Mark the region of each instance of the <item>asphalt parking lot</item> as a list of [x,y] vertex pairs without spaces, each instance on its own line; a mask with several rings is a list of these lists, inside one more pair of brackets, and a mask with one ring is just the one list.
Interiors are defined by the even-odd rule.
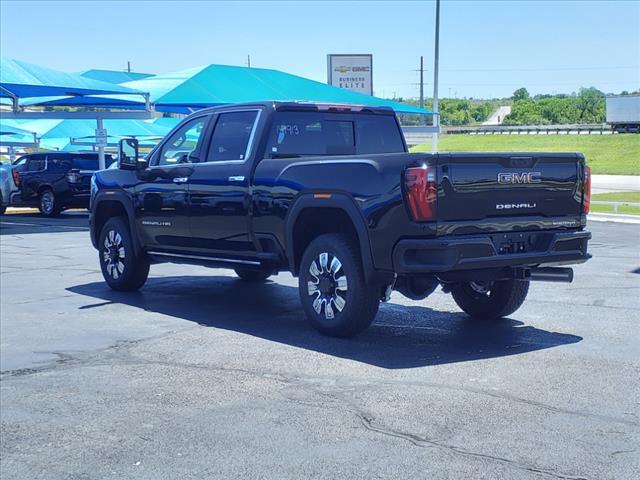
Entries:
[[0,227],[0,321],[1,479],[367,478],[490,479],[638,479],[640,470],[640,226],[592,222],[591,262],[577,267],[574,284],[535,283],[523,308],[499,323],[474,323],[461,314],[449,296],[439,292],[416,304],[395,293],[381,309],[374,325],[357,339],[341,340],[320,336],[304,320],[293,277],[284,273],[261,285],[244,284],[227,271],[176,265],[153,266],[146,287],[135,295],[111,292],[102,281],[96,255],[89,242],[85,215],[67,215],[51,221],[29,214],[3,216]]

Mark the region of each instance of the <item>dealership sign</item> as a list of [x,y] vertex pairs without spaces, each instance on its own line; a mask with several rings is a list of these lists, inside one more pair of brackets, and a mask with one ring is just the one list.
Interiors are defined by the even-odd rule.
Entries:
[[328,76],[328,83],[337,87],[350,90],[369,95],[373,95],[372,78],[372,54],[327,54]]

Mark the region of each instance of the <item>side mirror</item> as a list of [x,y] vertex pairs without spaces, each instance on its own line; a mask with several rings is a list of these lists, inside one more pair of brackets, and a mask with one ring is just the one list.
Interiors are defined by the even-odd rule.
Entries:
[[137,139],[131,138],[124,138],[119,141],[119,164],[121,169],[130,170],[135,170],[139,168],[139,143]]

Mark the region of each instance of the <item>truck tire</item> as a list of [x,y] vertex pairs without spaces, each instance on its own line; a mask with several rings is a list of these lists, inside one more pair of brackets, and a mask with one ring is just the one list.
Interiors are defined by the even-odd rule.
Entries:
[[0,215],[3,215],[6,211],[7,207],[8,206],[4,205],[4,201],[1,191],[0,194]]
[[133,240],[125,217],[113,217],[106,222],[100,234],[98,247],[100,264],[103,276],[106,282],[114,291],[136,291],[144,285],[148,276],[150,263],[146,255],[136,255],[133,245]]
[[53,191],[49,189],[45,189],[40,193],[39,200],[39,210],[42,215],[46,217],[52,217],[56,216],[60,213],[62,209]]
[[271,277],[271,272],[261,270],[241,269],[234,269],[235,272],[239,278],[245,281],[250,282],[262,282],[266,280],[270,275]]
[[324,234],[314,239],[304,251],[299,270],[299,294],[303,308],[312,325],[323,334],[339,337],[351,337],[365,330],[372,322],[378,310],[381,296],[376,284],[366,284],[360,255],[357,246],[345,236],[337,234]]
[[494,319],[504,317],[512,314],[522,305],[527,295],[529,287],[529,282],[520,280],[504,280],[492,282],[471,282],[459,283],[451,287],[451,292],[454,300],[459,307],[472,318],[483,319]]

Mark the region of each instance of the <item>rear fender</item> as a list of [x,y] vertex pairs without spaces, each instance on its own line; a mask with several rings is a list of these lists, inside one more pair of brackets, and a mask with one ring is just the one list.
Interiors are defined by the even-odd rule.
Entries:
[[[307,209],[328,208],[339,209],[345,212],[352,223],[357,234],[365,277],[368,280],[373,279],[376,273],[373,265],[372,256],[368,232],[365,220],[362,213],[351,196],[344,194],[327,193],[323,190],[321,198],[316,197],[317,193],[305,193],[298,196],[289,210],[285,222],[285,250],[290,270],[294,276],[298,276],[298,269],[295,261],[294,240],[294,227],[299,216]],[[326,195],[331,195],[327,199]]]

